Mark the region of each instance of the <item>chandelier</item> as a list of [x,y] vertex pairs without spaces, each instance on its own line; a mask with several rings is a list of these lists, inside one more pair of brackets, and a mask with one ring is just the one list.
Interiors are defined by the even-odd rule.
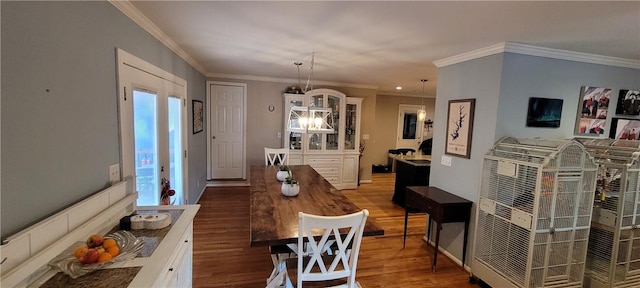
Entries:
[[[331,133],[335,132],[334,127],[335,126],[331,108],[305,106],[291,105],[289,111],[287,131],[299,133]],[[301,94],[313,90],[313,78],[314,52],[312,54],[310,73],[306,85],[304,89],[299,88],[297,91]],[[300,70],[301,62],[294,62],[298,70],[298,81],[300,86]]]

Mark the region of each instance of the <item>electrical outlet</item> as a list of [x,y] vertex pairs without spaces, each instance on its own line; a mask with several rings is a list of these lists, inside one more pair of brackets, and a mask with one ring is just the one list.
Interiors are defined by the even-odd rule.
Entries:
[[111,183],[119,182],[120,180],[120,169],[119,164],[116,164],[109,166],[109,178]]
[[452,158],[448,156],[444,156],[444,154],[441,158],[441,165],[448,166],[450,167],[452,164],[451,162]]

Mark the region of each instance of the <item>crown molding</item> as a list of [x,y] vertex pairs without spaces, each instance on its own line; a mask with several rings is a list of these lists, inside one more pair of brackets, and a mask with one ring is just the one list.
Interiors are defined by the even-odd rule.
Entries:
[[591,54],[564,50],[541,47],[511,42],[505,42],[467,52],[432,62],[438,68],[491,55],[507,52],[525,55],[580,62],[620,67],[638,69],[640,69],[640,60],[636,60]]
[[202,74],[206,74],[206,70],[200,65],[185,51],[174,41],[159,28],[150,20],[145,16],[127,0],[107,0],[115,7],[158,40],[185,61]]
[[[271,77],[261,76],[245,75],[237,74],[215,73],[208,73],[205,77],[214,78],[221,78],[242,80],[261,81],[265,82],[288,83],[286,84],[298,83],[298,79],[285,78]],[[318,85],[335,86],[340,87],[351,88],[370,89],[377,90],[378,86],[360,84],[352,83],[341,82],[323,81],[313,80],[313,84],[317,86]]]

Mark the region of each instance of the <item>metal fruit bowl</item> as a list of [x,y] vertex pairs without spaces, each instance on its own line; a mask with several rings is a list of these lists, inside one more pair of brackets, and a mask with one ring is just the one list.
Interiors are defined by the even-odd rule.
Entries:
[[115,263],[129,260],[135,258],[138,253],[144,245],[144,240],[141,238],[135,237],[131,232],[120,230],[105,236],[105,239],[111,238],[115,239],[120,249],[120,253],[115,257],[109,261],[101,263],[83,264],[73,255],[73,251],[83,243],[80,242],[66,250],[58,256],[50,261],[48,265],[68,275],[73,279],[99,269],[103,269],[107,268]]

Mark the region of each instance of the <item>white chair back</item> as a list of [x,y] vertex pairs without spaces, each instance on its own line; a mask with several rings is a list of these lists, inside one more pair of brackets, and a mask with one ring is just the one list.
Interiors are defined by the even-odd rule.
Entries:
[[289,149],[285,148],[264,148],[265,154],[265,166],[284,165],[288,165],[289,151]]
[[[302,287],[302,281],[320,281],[347,278],[347,287],[356,287],[355,276],[360,245],[366,220],[370,212],[365,209],[356,213],[340,216],[319,216],[299,212],[299,232],[297,250],[298,257],[297,274],[297,287]],[[329,257],[322,253],[328,241],[335,240],[333,255]],[[319,240],[314,239],[312,231],[325,230]]]

